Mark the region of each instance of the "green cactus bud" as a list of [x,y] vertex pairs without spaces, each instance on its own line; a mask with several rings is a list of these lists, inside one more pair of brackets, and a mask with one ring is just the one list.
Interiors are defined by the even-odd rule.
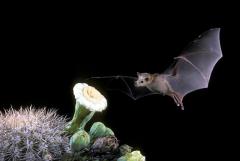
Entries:
[[114,136],[114,132],[109,128],[106,128],[105,135],[106,136]]
[[145,161],[145,157],[139,152],[141,151],[134,151],[130,153],[128,153],[125,155],[117,159],[119,160],[116,161]]
[[77,132],[71,137],[70,142],[70,146],[72,151],[74,152],[78,152],[83,149],[89,146],[90,142],[90,138],[87,132],[83,130],[80,130]]
[[106,127],[103,123],[99,122],[95,122],[90,129],[90,132],[89,133],[91,137],[92,140],[93,138],[93,140],[97,138],[105,136],[106,128]]

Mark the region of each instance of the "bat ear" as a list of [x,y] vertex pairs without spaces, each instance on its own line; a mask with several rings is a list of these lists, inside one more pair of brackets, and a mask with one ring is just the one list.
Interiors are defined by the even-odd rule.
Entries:
[[140,76],[141,73],[137,72],[137,76]]

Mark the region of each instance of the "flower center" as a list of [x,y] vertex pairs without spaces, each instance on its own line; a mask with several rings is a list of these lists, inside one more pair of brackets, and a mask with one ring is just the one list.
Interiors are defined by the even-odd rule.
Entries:
[[87,99],[92,102],[97,102],[103,98],[103,95],[97,90],[93,87],[89,86],[87,86],[83,88],[83,96]]

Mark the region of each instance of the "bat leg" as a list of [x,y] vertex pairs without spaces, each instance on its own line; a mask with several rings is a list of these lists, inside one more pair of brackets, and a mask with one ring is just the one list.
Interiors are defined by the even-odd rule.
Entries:
[[184,107],[182,102],[183,98],[181,95],[175,92],[171,92],[170,96],[172,97],[177,106],[180,106],[183,111],[184,109]]

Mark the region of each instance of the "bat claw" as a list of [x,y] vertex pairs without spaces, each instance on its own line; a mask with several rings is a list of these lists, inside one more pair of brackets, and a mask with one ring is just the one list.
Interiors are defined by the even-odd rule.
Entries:
[[182,104],[181,109],[182,110],[184,110],[184,106]]
[[184,108],[183,104],[178,104],[176,105],[182,109],[180,110],[184,110]]

